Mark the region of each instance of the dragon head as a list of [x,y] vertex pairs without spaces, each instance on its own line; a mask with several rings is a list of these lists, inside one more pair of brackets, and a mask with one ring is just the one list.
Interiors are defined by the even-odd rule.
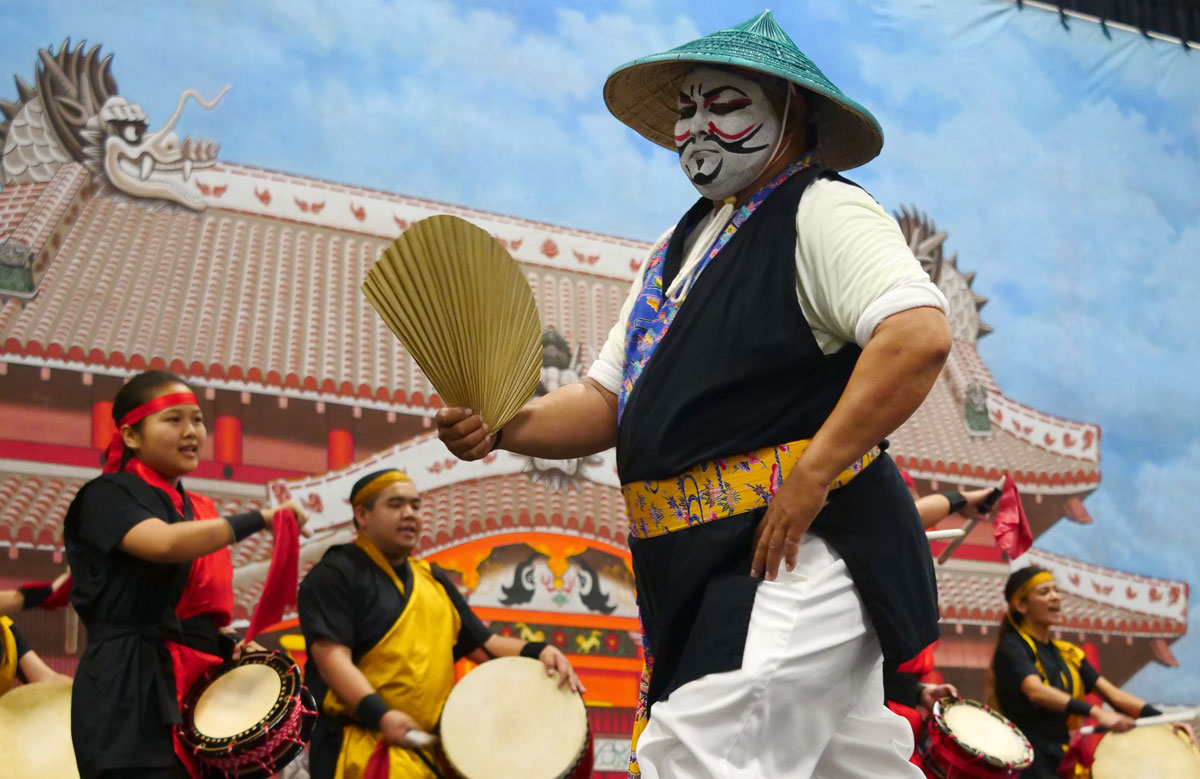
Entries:
[[85,52],[83,42],[72,48],[68,39],[57,52],[40,50],[34,89],[17,79],[18,103],[0,102],[5,121],[0,127],[3,157],[0,167],[0,183],[47,180],[61,164],[73,159],[86,165],[104,189],[143,199],[172,202],[197,211],[206,207],[200,193],[190,178],[194,170],[215,165],[218,147],[213,141],[178,137],[174,130],[188,98],[193,96],[205,110],[213,108],[230,87],[226,87],[211,101],[206,101],[193,89],[183,91],[174,114],[163,127],[151,133],[147,114],[142,107],[120,96],[111,73],[112,54],[100,60],[98,45]]

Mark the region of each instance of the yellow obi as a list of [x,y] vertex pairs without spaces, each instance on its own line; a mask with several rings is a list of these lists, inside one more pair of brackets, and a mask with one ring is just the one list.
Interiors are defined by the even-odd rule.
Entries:
[[[766,506],[812,440],[805,440],[764,448],[750,453],[703,463],[676,477],[655,481],[637,481],[622,486],[630,523],[630,534],[636,538],[654,537]],[[834,489],[845,485],[881,455],[881,449],[875,447],[837,476],[829,488]]]
[[18,663],[16,640],[11,628],[13,623],[11,619],[5,616],[0,616],[0,696],[9,691],[16,676]]
[[[446,592],[434,577],[427,561],[411,558],[412,591],[400,616],[384,636],[358,660],[356,665],[389,707],[407,713],[426,733],[434,731],[445,701],[454,683],[453,652],[461,624],[458,613]],[[382,737],[380,732],[349,723],[344,729],[336,774],[337,779],[359,779]],[[434,777],[426,765],[410,750],[392,747],[388,751],[391,777]],[[405,589],[395,571],[372,542],[360,533],[355,542],[389,577],[402,593]],[[321,705],[324,714],[353,717],[353,711],[330,689]]]

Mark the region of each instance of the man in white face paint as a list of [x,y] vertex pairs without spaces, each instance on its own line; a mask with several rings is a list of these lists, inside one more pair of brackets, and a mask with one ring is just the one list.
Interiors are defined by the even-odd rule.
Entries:
[[497,447],[544,458],[580,457],[615,444],[627,510],[646,655],[630,771],[646,777],[921,777],[909,762],[913,735],[905,721],[885,709],[881,669],[913,658],[937,637],[936,586],[927,542],[914,504],[883,440],[918,407],[940,371],[950,346],[944,299],[910,252],[895,221],[866,193],[834,172],[863,164],[878,154],[883,138],[875,118],[830,83],[766,12],[742,24],[617,68],[605,84],[605,100],[616,117],[658,145],[679,152],[680,165],[702,196],[653,247],[600,356],[583,383],[561,388],[530,403],[499,433],[490,432],[469,409],[443,409],[438,415],[439,434],[453,454],[475,460]]
[[711,67],[697,67],[686,75],[678,97],[678,118],[674,130],[682,168],[701,195],[712,200],[722,200],[727,194],[741,191],[751,185],[766,167],[782,139],[779,115],[768,99],[761,85],[747,76]]

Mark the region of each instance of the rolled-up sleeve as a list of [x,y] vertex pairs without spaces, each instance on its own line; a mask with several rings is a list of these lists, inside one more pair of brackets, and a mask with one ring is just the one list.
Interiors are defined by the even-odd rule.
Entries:
[[908,246],[897,223],[864,189],[838,180],[818,179],[812,183],[797,208],[797,244],[796,253],[797,287],[801,308],[822,351],[829,355],[851,341],[864,347],[880,322],[892,315],[911,308],[933,307],[945,312],[947,304],[942,292],[933,284]]

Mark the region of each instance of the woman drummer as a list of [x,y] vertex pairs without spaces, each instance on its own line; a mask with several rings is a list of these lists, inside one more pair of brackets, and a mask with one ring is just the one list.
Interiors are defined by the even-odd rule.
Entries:
[[211,500],[185,490],[179,478],[196,469],[207,432],[193,389],[176,376],[161,370],[138,374],[118,392],[112,407],[117,430],[109,447],[103,474],[82,487],[70,506],[64,524],[65,547],[74,578],[71,601],[87,629],[87,647],[78,666],[72,696],[72,735],[80,777],[126,777],[134,779],[199,776],[174,734],[180,720],[179,701],[200,675],[234,654],[236,639],[229,628],[233,608],[232,564],[228,546],[270,526],[275,512],[288,507],[303,527],[307,515],[292,503],[220,519]]
[[[1000,635],[990,671],[994,675],[992,704],[1017,725],[1034,747],[1035,761],[1021,776],[1037,779],[1054,779],[1068,747],[1069,732],[1081,726],[1083,718],[1090,717],[1109,730],[1122,732],[1134,727],[1134,718],[1160,714],[1156,709],[1102,677],[1085,657],[1081,648],[1069,642],[1051,639],[1051,630],[1062,623],[1061,607],[1063,599],[1050,572],[1036,567],[1026,567],[1011,574],[1004,589],[1009,611],[1000,627]],[[1084,701],[1084,695],[1097,691],[1116,711]]]

